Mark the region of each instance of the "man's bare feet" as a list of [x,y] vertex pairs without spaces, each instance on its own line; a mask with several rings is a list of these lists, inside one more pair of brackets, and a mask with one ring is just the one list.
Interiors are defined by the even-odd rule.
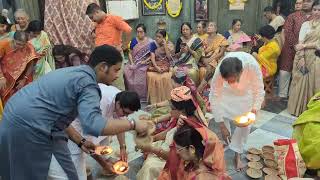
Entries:
[[241,160],[241,155],[238,153],[236,153],[235,156],[235,167],[237,172],[238,170],[238,172],[243,170],[246,166]]

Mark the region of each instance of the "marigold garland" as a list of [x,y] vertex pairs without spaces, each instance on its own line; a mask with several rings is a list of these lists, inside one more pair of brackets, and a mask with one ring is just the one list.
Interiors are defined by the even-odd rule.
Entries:
[[148,0],[144,0],[144,3],[147,8],[151,10],[155,10],[158,9],[161,5],[163,0],[159,0],[159,2],[152,6],[149,4],[150,3],[146,1]]
[[167,10],[169,15],[174,18],[179,16],[181,12],[182,8],[182,2],[180,2],[180,5],[178,11],[174,14],[169,7],[168,2],[167,0],[166,2],[166,8]]

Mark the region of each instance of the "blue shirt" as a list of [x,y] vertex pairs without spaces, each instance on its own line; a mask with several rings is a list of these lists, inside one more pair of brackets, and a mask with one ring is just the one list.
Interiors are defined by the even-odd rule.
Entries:
[[78,116],[80,120],[84,133],[90,134],[96,136],[100,136],[106,124],[106,120],[102,116],[100,106],[101,93],[96,79],[96,75],[93,69],[88,66],[84,65],[82,66],[64,68],[51,72],[23,88],[10,98],[5,107],[3,118],[18,125],[28,126],[43,133],[50,135],[63,130],[68,127],[71,122]]

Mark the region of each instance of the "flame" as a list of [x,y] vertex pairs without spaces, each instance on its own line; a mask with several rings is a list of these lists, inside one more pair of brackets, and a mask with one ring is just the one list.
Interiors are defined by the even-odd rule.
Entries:
[[239,120],[239,123],[247,123],[249,120],[250,119],[246,116],[241,116]]

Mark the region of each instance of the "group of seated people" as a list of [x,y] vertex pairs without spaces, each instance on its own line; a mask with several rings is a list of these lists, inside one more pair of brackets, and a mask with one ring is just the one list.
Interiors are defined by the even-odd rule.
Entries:
[[[239,18],[232,21],[232,28],[222,35],[218,33],[218,28],[215,22],[199,22],[197,26],[197,33],[193,33],[191,25],[187,22],[181,24],[181,36],[177,41],[175,45],[168,39],[168,32],[162,28],[155,32],[154,40],[147,35],[147,30],[144,24],[137,25],[136,30],[137,35],[130,43],[129,61],[124,70],[126,89],[138,92],[141,99],[151,104],[158,103],[168,99],[172,89],[171,80],[175,72],[182,71],[186,73],[195,84],[197,90],[204,99],[208,102],[208,82],[213,75],[217,66],[222,58],[229,52],[242,51],[251,52],[261,66],[264,77],[271,77],[275,75],[277,70],[277,60],[281,50],[278,42],[274,37],[276,32],[272,26],[268,25],[261,28],[258,34],[253,38],[250,37],[240,30],[242,21]],[[253,43],[252,39],[256,39]]]

